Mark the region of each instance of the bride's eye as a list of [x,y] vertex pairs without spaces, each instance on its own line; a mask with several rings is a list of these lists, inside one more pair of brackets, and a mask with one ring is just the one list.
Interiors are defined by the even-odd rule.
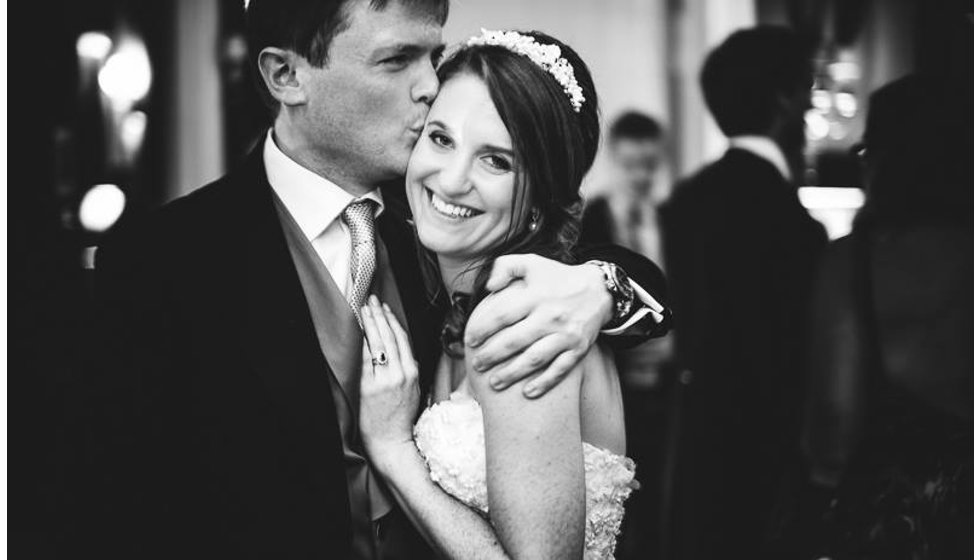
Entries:
[[441,131],[432,131],[429,135],[430,140],[435,144],[440,147],[444,148],[448,148],[452,147],[452,142],[450,138]]
[[510,161],[506,158],[502,156],[494,154],[491,154],[484,157],[484,161],[494,170],[502,173],[511,171],[513,167]]

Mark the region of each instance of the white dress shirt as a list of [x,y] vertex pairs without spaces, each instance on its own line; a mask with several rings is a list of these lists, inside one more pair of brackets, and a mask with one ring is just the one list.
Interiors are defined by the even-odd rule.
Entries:
[[748,151],[761,158],[771,163],[788,182],[791,178],[790,169],[785,156],[777,144],[771,138],[760,135],[741,135],[730,137],[730,144],[732,148],[739,148]]
[[384,201],[378,188],[361,197],[355,197],[337,185],[309,170],[287,156],[276,144],[271,128],[264,143],[263,158],[269,183],[314,249],[343,295],[348,296],[352,282],[350,269],[351,238],[349,229],[341,217],[343,210],[357,198],[374,200],[378,205],[375,215],[376,219],[384,211]]

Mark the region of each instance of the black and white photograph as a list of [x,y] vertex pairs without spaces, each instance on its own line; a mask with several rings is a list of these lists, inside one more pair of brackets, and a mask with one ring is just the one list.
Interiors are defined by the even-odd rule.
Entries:
[[965,560],[974,557],[974,3],[961,0],[56,0],[14,3],[7,24],[8,158],[8,541],[11,559],[204,559]]

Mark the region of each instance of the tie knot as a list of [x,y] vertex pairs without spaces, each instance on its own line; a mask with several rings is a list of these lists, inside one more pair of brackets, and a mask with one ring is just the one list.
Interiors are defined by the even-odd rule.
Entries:
[[343,211],[342,218],[349,228],[351,233],[352,240],[355,246],[369,241],[373,242],[374,232],[374,213],[376,202],[370,199],[356,200],[347,206]]
[[349,204],[343,211],[342,217],[345,223],[349,226],[356,224],[374,222],[374,214],[376,203],[373,199],[357,199]]

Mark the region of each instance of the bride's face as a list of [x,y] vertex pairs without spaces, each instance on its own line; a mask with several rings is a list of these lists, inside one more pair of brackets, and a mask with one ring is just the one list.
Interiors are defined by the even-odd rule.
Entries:
[[518,178],[510,135],[494,106],[485,83],[469,73],[452,77],[443,85],[428,115],[425,126],[410,158],[406,178],[408,198],[422,245],[442,257],[460,261],[472,261],[503,240],[511,226],[513,215],[512,202]]

